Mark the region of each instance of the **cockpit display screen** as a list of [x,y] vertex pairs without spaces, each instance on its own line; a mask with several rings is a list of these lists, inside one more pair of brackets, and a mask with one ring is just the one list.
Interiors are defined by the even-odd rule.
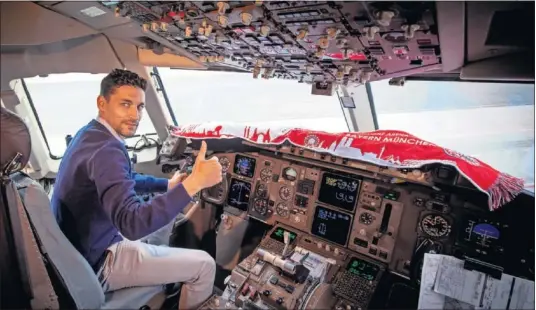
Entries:
[[243,211],[247,211],[249,203],[250,197],[251,187],[251,183],[240,180],[233,178],[231,178],[227,200],[227,204],[230,206],[235,207]]
[[285,229],[281,227],[277,227],[271,234],[270,237],[271,239],[284,243],[284,233],[287,232],[289,233],[289,243],[292,244],[296,238],[297,234],[291,231]]
[[324,173],[319,191],[318,200],[321,202],[352,212],[354,209],[358,197],[360,181],[352,178],[337,175],[330,173]]
[[371,281],[375,280],[379,272],[380,268],[376,265],[360,259],[355,257],[353,257],[350,261],[346,267],[346,270],[351,273],[366,280]]
[[492,221],[480,218],[476,216],[466,215],[461,222],[461,223],[458,233],[458,242],[470,248],[480,250],[480,252],[493,253],[502,252],[503,240],[507,228],[497,221]]
[[254,174],[256,165],[256,159],[254,158],[244,156],[240,155],[236,155],[233,170],[234,173],[245,177],[252,178]]
[[311,229],[312,234],[322,238],[340,245],[345,246],[347,242],[348,236],[351,226],[352,217],[345,213],[320,206],[317,206],[315,212]]

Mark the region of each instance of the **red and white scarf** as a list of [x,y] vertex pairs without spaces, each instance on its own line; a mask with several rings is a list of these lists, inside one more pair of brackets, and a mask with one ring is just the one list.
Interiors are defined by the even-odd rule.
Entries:
[[488,195],[489,208],[492,212],[511,200],[523,190],[524,186],[523,180],[498,171],[477,159],[437,145],[418,138],[403,131],[381,130],[370,132],[356,132],[332,133],[296,128],[280,128],[274,127],[266,128],[228,123],[205,123],[174,127],[172,131],[173,135],[185,138],[206,140],[213,139],[241,139],[261,145],[277,145],[288,141],[294,145],[317,152],[326,153],[339,157],[361,161],[383,166],[403,169],[418,168],[427,164],[438,163],[454,167],[477,188]]

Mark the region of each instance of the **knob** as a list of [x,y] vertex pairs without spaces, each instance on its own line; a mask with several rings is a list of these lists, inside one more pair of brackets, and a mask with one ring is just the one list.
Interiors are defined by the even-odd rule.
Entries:
[[276,301],[277,304],[279,305],[283,304],[283,300],[284,301],[282,297],[279,297]]
[[329,28],[327,29],[326,30],[326,34],[327,32],[328,39],[335,39],[338,34],[340,30],[335,28]]
[[320,249],[322,249],[323,246],[321,242],[318,242],[317,244],[317,248]]
[[363,30],[365,33],[367,39],[372,40],[374,39],[375,35],[375,34],[379,32],[380,28],[376,26],[373,26],[369,27],[364,27]]
[[269,34],[271,29],[270,26],[266,25],[264,25],[260,27],[260,34],[265,37]]
[[219,298],[215,298],[213,303],[215,307],[219,307],[220,303],[220,302]]
[[262,293],[263,295],[267,297],[271,295],[271,291],[269,290],[264,290]]
[[334,254],[337,255],[339,255],[339,249],[337,248],[334,249]]
[[219,17],[218,15],[218,24],[222,27],[227,27],[228,23],[228,17],[224,15],[220,15]]
[[402,25],[401,28],[405,32],[404,35],[406,39],[411,39],[414,37],[415,31],[419,30],[420,29],[420,25],[414,24],[410,25]]
[[305,39],[305,38],[308,34],[308,30],[306,29],[303,29],[299,30],[298,34],[296,38],[298,39],[296,40],[301,40]]
[[240,15],[241,20],[244,25],[249,26],[251,23],[253,17],[250,13],[244,12],[243,11]]
[[217,3],[218,10],[218,14],[222,15],[226,13],[227,9],[230,7],[228,3],[221,1]]
[[387,11],[380,11],[376,13],[377,23],[385,27],[390,25],[391,21],[395,14],[393,11]]
[[326,251],[330,251],[330,246],[326,244],[325,249]]
[[359,232],[360,235],[362,236],[366,236],[367,234],[365,230],[366,229],[361,229]]
[[318,43],[317,41],[319,47],[323,49],[324,49],[328,48],[329,44],[329,41],[327,37],[321,37],[318,41]]

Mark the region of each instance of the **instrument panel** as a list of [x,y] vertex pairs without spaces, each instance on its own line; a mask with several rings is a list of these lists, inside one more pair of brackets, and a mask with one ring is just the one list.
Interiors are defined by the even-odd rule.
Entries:
[[[217,155],[227,176],[228,188],[217,191],[225,196],[224,211],[258,220],[274,227],[284,225],[291,234],[292,241],[286,250],[292,250],[296,245],[297,240],[316,240],[314,245],[309,244],[312,250],[333,254],[334,249],[348,256],[353,253],[385,265],[388,270],[419,282],[421,265],[425,253],[443,253],[462,257],[469,256],[489,263],[504,264],[505,237],[509,237],[509,226],[497,219],[491,219],[489,213],[466,201],[464,197],[417,182],[393,183],[379,173],[370,173],[371,169],[355,169],[356,165],[340,165],[338,160],[327,158],[323,160],[311,158],[303,159],[308,155],[299,150],[285,154],[260,150],[253,153],[225,153]],[[260,246],[278,254],[283,254],[282,232],[263,239]],[[451,175],[451,180],[458,177]],[[407,173],[413,176],[417,173]]]

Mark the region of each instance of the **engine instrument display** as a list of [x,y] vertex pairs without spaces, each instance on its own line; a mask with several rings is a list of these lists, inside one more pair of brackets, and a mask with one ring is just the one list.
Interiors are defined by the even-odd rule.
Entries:
[[352,217],[348,214],[338,211],[326,208],[318,205],[316,208],[311,230],[312,234],[322,238],[340,245],[345,246],[347,242],[349,232],[351,227]]
[[355,257],[353,257],[347,265],[346,270],[351,273],[366,280],[373,281],[377,276],[380,270],[380,268],[376,265]]
[[234,170],[233,171],[234,173],[245,177],[252,178],[254,174],[256,165],[256,159],[254,158],[244,156],[240,155],[236,155],[234,166]]
[[247,182],[233,178],[231,178],[227,200],[227,204],[233,207],[235,207],[243,211],[247,211],[249,203],[251,190],[251,184]]
[[330,173],[324,173],[319,191],[318,200],[321,202],[352,212],[354,210],[358,196],[360,181],[352,178],[337,175]]
[[284,233],[287,232],[289,233],[289,239],[290,243],[293,243],[297,236],[297,234],[291,231],[285,229],[281,227],[278,227],[270,234],[270,238],[279,242],[284,243]]
[[451,230],[451,226],[448,220],[444,217],[440,215],[436,214],[428,214],[423,217],[420,224],[422,231],[428,235],[428,236],[438,238],[442,237],[446,237],[450,234]]

